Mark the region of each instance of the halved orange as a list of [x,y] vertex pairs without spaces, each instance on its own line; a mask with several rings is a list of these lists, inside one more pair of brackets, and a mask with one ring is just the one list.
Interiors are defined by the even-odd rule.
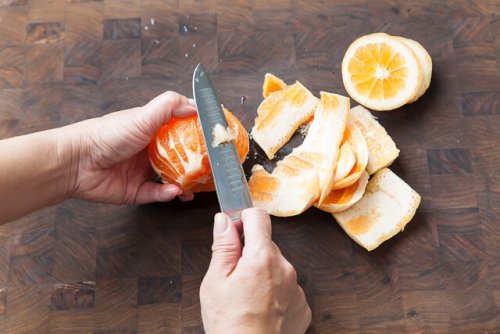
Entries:
[[295,84],[288,86],[283,89],[275,91],[262,101],[258,109],[254,127],[252,129],[252,136],[255,141],[264,151],[269,159],[273,159],[275,154],[285,143],[289,141],[293,134],[301,124],[311,118],[314,112],[318,99],[300,83],[296,82]]
[[[210,166],[202,132],[197,115],[180,119],[174,118],[160,128],[156,135],[149,144],[149,155],[151,164],[156,173],[162,178],[163,182],[176,184],[185,192],[194,192],[213,191],[215,190]],[[235,138],[235,143],[241,162],[243,162],[249,150],[249,141],[247,132],[237,118],[230,112],[224,108],[224,112],[230,128]]]
[[317,201],[322,202],[330,192],[333,185],[334,172],[340,145],[346,125],[349,108],[349,99],[339,95],[321,92],[321,102],[317,107],[307,135],[301,145],[296,148],[282,160],[278,162],[273,172],[269,173],[257,164],[249,181],[249,186],[254,205],[262,207],[275,216],[289,216],[298,214],[304,211]]
[[421,85],[423,76],[422,70],[416,56],[406,44],[385,33],[375,33],[358,38],[349,47],[342,61],[342,76],[345,88],[351,97],[362,105],[375,110],[391,110],[399,107],[407,103],[417,95]]
[[418,91],[415,97],[408,102],[414,102],[423,95],[430,85],[432,73],[432,60],[429,54],[425,48],[417,41],[402,37],[398,36],[394,36],[392,37],[402,42],[412,50],[418,61],[422,70],[423,75],[423,79]]

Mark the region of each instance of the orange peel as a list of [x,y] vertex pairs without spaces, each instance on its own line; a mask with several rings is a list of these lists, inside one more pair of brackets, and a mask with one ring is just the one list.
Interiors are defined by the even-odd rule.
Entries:
[[288,155],[278,162],[273,172],[269,174],[262,166],[256,165],[253,169],[253,173],[249,181],[250,192],[255,206],[263,207],[271,214],[277,216],[290,216],[298,214],[306,210],[317,200],[320,204],[330,192],[333,185],[335,164],[337,160],[340,145],[347,122],[349,107],[349,99],[339,95],[321,92],[321,100],[317,107],[307,135],[301,145],[297,147]]

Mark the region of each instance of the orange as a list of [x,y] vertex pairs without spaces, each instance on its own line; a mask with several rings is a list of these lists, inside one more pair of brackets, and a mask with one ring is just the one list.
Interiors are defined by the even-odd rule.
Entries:
[[423,81],[423,71],[420,63],[411,48],[401,41],[384,33],[375,33],[358,38],[348,48],[342,62],[342,76],[345,88],[351,97],[362,105],[375,110],[390,110],[395,109],[413,100],[418,94]]
[[[170,183],[178,185],[187,193],[192,192],[215,191],[214,185],[201,127],[197,115],[180,119],[174,118],[160,128],[156,135],[149,144],[149,155],[151,164],[156,173],[161,177],[164,183]],[[241,162],[243,162],[249,150],[249,143],[248,134],[238,119],[230,112],[224,108],[224,112],[229,125],[236,138],[235,143],[239,156]]]
[[423,95],[430,85],[432,73],[432,60],[429,54],[425,48],[418,42],[407,38],[396,36],[392,37],[402,42],[411,49],[421,66],[423,73],[423,79],[417,95],[409,101],[410,103],[415,101]]

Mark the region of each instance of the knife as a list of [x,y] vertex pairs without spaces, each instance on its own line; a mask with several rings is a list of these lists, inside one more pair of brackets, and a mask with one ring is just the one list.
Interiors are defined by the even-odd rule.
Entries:
[[208,155],[219,203],[222,212],[226,213],[234,222],[239,221],[243,210],[252,207],[252,202],[244,171],[240,162],[238,153],[234,142],[223,143],[215,147],[212,147],[213,139],[213,129],[219,123],[224,129],[228,129],[228,123],[226,119],[220,102],[209,77],[201,63],[196,66],[193,76],[193,93],[197,109],[198,117],[202,130]]

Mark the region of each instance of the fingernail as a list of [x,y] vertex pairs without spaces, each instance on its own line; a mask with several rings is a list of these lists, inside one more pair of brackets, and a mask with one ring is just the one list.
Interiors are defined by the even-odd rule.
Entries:
[[225,215],[221,213],[217,213],[215,216],[214,226],[214,230],[215,234],[219,234],[224,232],[227,229],[228,225],[227,219]]
[[164,193],[169,195],[172,194],[175,196],[177,196],[181,194],[182,192],[182,190],[178,187],[174,185],[167,185],[162,189],[164,189]]
[[194,99],[190,98],[188,98],[188,103],[193,106],[196,106],[196,103]]

